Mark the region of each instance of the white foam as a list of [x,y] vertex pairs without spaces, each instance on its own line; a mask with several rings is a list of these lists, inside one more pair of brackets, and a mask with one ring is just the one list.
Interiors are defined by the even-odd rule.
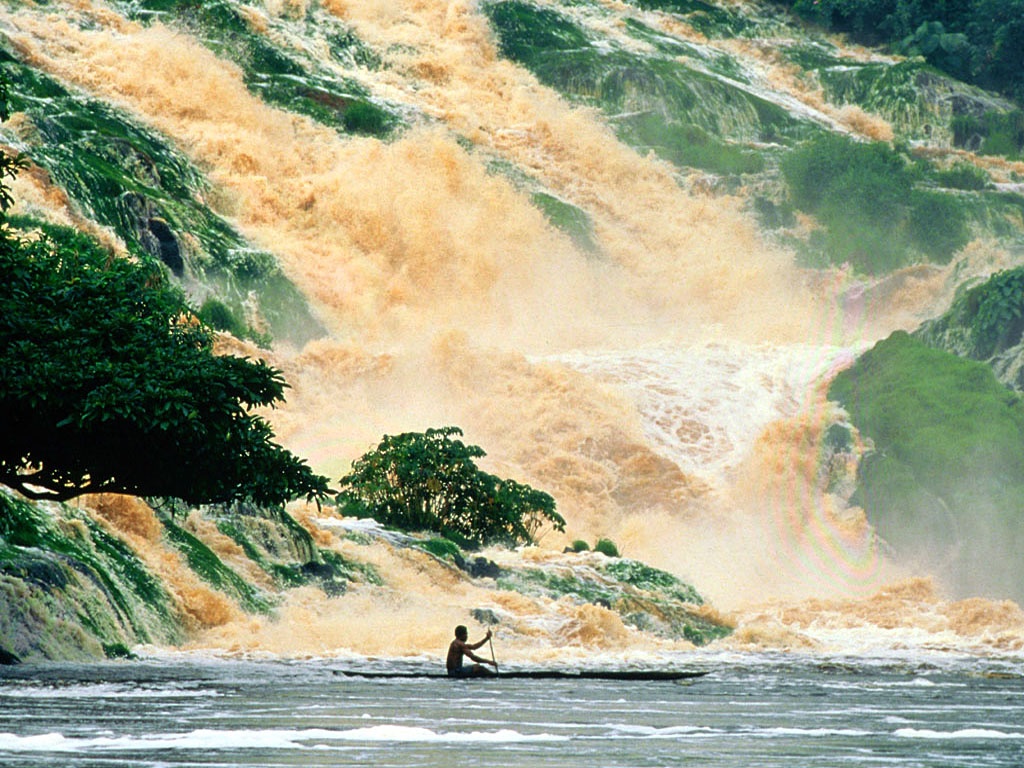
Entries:
[[56,732],[26,736],[0,732],[0,750],[14,752],[151,751],[172,749],[177,750],[272,749],[297,749],[321,747],[330,742],[379,742],[460,743],[501,743],[567,741],[568,737],[545,733],[525,734],[510,729],[466,732],[440,732],[428,728],[393,725],[378,725],[345,730],[310,729],[296,730],[221,730],[201,729],[178,734],[168,733],[143,736],[68,737]]
[[1007,732],[990,729],[975,728],[961,729],[953,731],[939,731],[928,729],[903,728],[895,731],[894,736],[904,738],[940,740],[962,740],[1015,739],[1024,739],[1024,732]]
[[662,452],[690,474],[710,479],[730,473],[741,462],[764,427],[782,417],[794,413],[814,382],[853,354],[850,349],[835,347],[745,345],[719,342],[703,345],[642,348],[626,351],[578,352],[548,357],[547,361],[561,363],[617,387],[635,402],[649,440]]
[[705,726],[678,726],[660,727],[620,724],[614,724],[609,726],[614,732],[615,738],[629,737],[644,738],[673,738],[684,736],[717,733],[721,733],[720,730]]
[[0,689],[0,699],[9,697],[43,699],[96,699],[115,698],[119,700],[128,698],[163,699],[210,697],[217,697],[222,695],[219,691],[169,687],[154,688],[130,684],[100,683],[94,684],[48,686],[33,685],[29,686],[6,686]]

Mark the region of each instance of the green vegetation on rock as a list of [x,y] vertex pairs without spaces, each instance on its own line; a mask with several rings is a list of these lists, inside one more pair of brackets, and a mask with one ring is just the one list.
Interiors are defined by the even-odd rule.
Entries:
[[927,3],[916,0],[780,0],[776,4],[791,8],[798,14],[831,30],[848,33],[858,42],[869,45],[887,44],[900,54],[925,57],[930,64],[960,79],[1024,100],[1024,2],[1020,0],[969,0]]
[[262,508],[249,504],[236,504],[220,508],[214,507],[204,509],[204,517],[215,519],[218,530],[241,546],[247,557],[272,576],[279,587],[290,588],[311,584],[319,586],[329,597],[345,593],[348,583],[357,582],[376,584],[383,583],[375,569],[368,564],[352,561],[333,551],[317,547],[310,533],[282,508]]
[[168,541],[184,555],[191,570],[210,585],[230,596],[246,611],[258,613],[269,613],[275,602],[251,585],[221,561],[219,557],[202,541],[168,517],[161,515],[160,520],[165,529]]
[[901,154],[884,143],[860,143],[839,135],[823,134],[793,151],[783,159],[781,166],[795,207],[816,215],[825,228],[817,243],[824,262],[837,264],[848,262],[862,273],[878,274],[887,272],[920,259],[946,264],[970,239],[967,217],[957,200],[938,192],[915,188],[919,175]]
[[[591,38],[587,31],[564,13],[517,0],[486,3],[484,10],[494,28],[502,55],[530,69],[540,80],[578,103],[598,107],[605,113],[622,140],[644,152],[650,150],[679,167],[694,167],[722,174],[746,174],[763,170],[763,157],[743,146],[743,142],[796,139],[809,134],[809,126],[769,101],[737,85],[743,74],[725,55],[707,59],[681,43],[673,44],[633,19],[626,28],[656,49],[639,61],[637,54]],[[698,56],[701,64],[691,66],[680,56],[685,50]]]
[[989,363],[1001,382],[1018,391],[1024,391],[1024,367],[1021,360],[1024,341],[1024,267],[998,272],[982,284],[970,287],[959,294],[948,311],[940,317],[926,322],[915,332],[915,336],[930,346],[948,351],[960,356]]
[[598,253],[600,249],[593,230],[593,224],[588,214],[583,210],[548,193],[539,191],[532,194],[531,198],[533,202],[545,215],[551,224],[566,234],[578,248],[587,253],[593,254]]
[[423,541],[418,541],[413,545],[418,548],[422,549],[440,559],[453,561],[462,556],[462,552],[458,545],[448,539],[441,537],[433,537]]
[[87,515],[67,506],[51,505],[45,508],[0,491],[0,649],[21,660],[98,658],[137,643],[173,643],[182,640],[180,621],[172,599],[161,583],[123,542],[111,535]]
[[[130,18],[179,25],[201,37],[210,49],[240,66],[244,73],[246,85],[268,103],[287,110],[305,115],[323,124],[344,132],[381,137],[386,137],[403,124],[399,116],[371,100],[368,90],[356,80],[338,73],[352,66],[378,67],[381,59],[333,15],[310,11],[302,18],[270,19],[271,34],[256,30],[247,18],[242,5],[226,0],[214,0],[198,3],[193,0],[134,0],[123,4]],[[328,67],[300,47],[285,44],[286,35],[272,34],[290,29],[308,38],[318,37],[324,41],[335,68]]]
[[989,366],[931,348],[903,332],[896,332],[860,357],[855,365],[837,376],[828,393],[848,411],[852,422],[874,445],[859,467],[858,487],[850,502],[862,506],[882,537],[903,556],[942,559],[962,592],[1023,597],[1014,557],[993,556],[1003,552],[1005,545],[1024,537],[1024,404],[1018,396],[998,382]]
[[[11,95],[11,109],[24,113],[31,123],[31,131],[23,130],[25,154],[50,173],[51,177],[92,220],[115,231],[132,254],[146,263],[159,263],[175,281],[198,295],[213,292],[224,310],[220,329],[267,345],[268,334],[251,326],[258,320],[273,336],[302,343],[322,333],[322,327],[311,313],[304,298],[282,272],[271,254],[253,249],[231,225],[203,202],[210,192],[209,184],[200,172],[164,138],[109,105],[69,91],[46,74],[20,63],[0,46],[0,63],[10,70],[18,86]],[[9,223],[27,230],[36,228],[37,222],[18,217]],[[249,318],[247,307],[256,299],[256,318]]]
[[584,569],[553,566],[541,568],[503,569],[496,582],[499,588],[552,599],[569,598],[578,602],[598,605],[618,613],[625,624],[664,637],[687,640],[697,645],[703,645],[731,634],[731,628],[700,613],[697,609],[704,601],[695,589],[668,573],[636,561],[617,559],[609,563]]

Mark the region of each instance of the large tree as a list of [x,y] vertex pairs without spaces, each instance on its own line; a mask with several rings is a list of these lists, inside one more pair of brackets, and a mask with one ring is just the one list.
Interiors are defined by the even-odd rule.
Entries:
[[[197,320],[180,291],[167,283],[157,266],[146,266],[113,255],[92,239],[67,228],[41,227],[30,237],[16,235],[8,226],[9,190],[3,180],[16,172],[21,162],[0,151],[0,481],[33,499],[67,500],[83,493],[106,492],[177,498],[194,504],[246,499],[273,506],[298,497],[321,498],[328,492],[328,481],[274,441],[270,425],[253,410],[282,402],[285,385],[281,372],[258,360],[213,354],[214,332]],[[0,76],[0,117],[6,117],[5,85]]]
[[466,543],[530,543],[543,525],[549,524],[558,530],[564,530],[565,521],[555,510],[555,500],[548,494],[512,480],[499,478],[477,468],[474,460],[486,454],[480,447],[466,444],[456,438],[463,433],[456,426],[384,437],[381,443],[354,463],[350,474],[340,480],[339,508],[343,514],[369,517],[404,530],[434,531]]
[[327,479],[317,475],[300,459],[275,443],[270,425],[253,410],[282,401],[285,384],[281,372],[261,361],[213,353],[213,331],[197,321],[180,292],[165,282],[159,271],[113,256],[90,238],[69,230],[54,229],[29,242],[6,237],[0,247],[0,480],[31,498],[67,499],[80,494],[105,491],[178,498],[190,503],[212,503],[247,498],[261,504],[277,505],[302,495],[321,496],[327,491]]

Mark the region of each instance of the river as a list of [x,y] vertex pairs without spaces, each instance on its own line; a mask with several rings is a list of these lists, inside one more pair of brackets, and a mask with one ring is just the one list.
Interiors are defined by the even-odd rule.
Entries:
[[500,766],[617,767],[701,765],[707,768],[881,766],[928,768],[1024,765],[1024,690],[1020,658],[918,652],[877,657],[715,652],[685,653],[663,661],[674,667],[708,671],[704,677],[682,682],[634,682],[579,680],[519,680],[371,679],[337,674],[363,663],[380,670],[431,669],[426,659],[241,660],[188,656],[84,665],[56,663],[0,670],[0,766],[82,768],[200,766]]

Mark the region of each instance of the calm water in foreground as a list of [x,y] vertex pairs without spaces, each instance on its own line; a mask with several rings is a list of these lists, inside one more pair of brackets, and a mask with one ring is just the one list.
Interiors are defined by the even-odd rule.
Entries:
[[[869,766],[936,767],[1024,766],[1024,681],[1020,661],[947,656],[937,661],[730,655],[699,657],[695,664],[710,673],[690,683],[667,682],[377,680],[336,675],[340,662],[169,660],[0,668],[0,765],[32,767],[309,766],[543,766],[599,768],[653,766],[689,766],[741,768]],[[396,666],[394,662],[374,662],[378,670]]]

